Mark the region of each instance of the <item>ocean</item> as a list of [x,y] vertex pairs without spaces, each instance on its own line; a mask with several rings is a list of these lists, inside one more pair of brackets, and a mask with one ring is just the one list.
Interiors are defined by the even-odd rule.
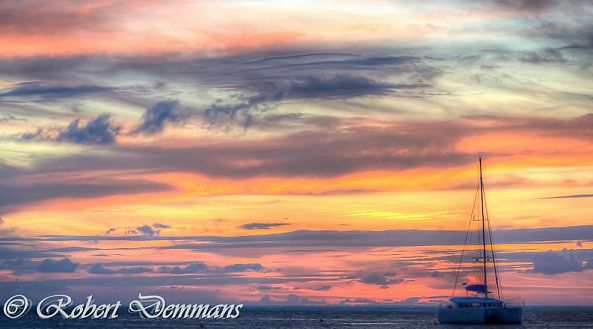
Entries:
[[327,307],[246,307],[242,310],[240,317],[235,319],[197,320],[155,320],[141,319],[135,314],[120,313],[119,318],[107,320],[66,320],[59,318],[47,320],[42,320],[36,317],[33,312],[25,317],[17,320],[12,320],[0,315],[0,328],[79,328],[83,329],[104,328],[116,329],[123,328],[246,328],[250,329],[261,328],[363,328],[404,328],[408,329],[421,328],[568,328],[593,328],[593,308],[582,307],[574,309],[566,308],[525,308],[523,325],[490,326],[475,326],[439,325],[436,321],[436,309],[424,308],[410,309],[390,308],[354,307],[349,308]]

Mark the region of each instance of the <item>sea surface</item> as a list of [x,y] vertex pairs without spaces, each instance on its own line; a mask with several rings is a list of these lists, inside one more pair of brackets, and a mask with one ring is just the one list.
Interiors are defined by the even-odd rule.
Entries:
[[12,320],[0,315],[0,328],[82,328],[86,329],[103,328],[117,329],[124,328],[244,328],[252,329],[261,328],[401,328],[411,329],[418,328],[443,328],[447,329],[466,328],[593,328],[593,307],[572,309],[568,308],[552,308],[524,309],[524,323],[520,325],[508,325],[504,326],[480,325],[476,326],[440,325],[436,322],[436,309],[424,308],[412,309],[390,308],[375,308],[355,307],[351,308],[311,307],[276,307],[272,308],[252,307],[246,307],[241,312],[241,316],[235,319],[197,320],[193,319],[183,320],[155,320],[141,319],[135,314],[127,314],[122,312],[118,319],[104,320],[66,320],[59,318],[47,320],[41,320],[32,313],[18,320]]

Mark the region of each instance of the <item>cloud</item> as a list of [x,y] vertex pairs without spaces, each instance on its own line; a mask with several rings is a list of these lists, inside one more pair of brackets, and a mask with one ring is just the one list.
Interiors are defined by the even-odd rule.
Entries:
[[147,263],[138,263],[142,266],[120,266],[123,264],[116,263],[108,264],[111,266],[107,266],[104,264],[94,264],[89,267],[88,272],[92,274],[100,274],[104,275],[119,274],[130,274],[153,273],[164,273],[177,275],[203,273],[219,273],[222,271],[228,273],[236,272],[255,271],[259,272],[263,270],[263,266],[259,264],[234,264],[227,266],[222,269],[209,266],[203,262],[194,262],[183,266],[178,265],[174,266],[162,266],[155,268],[149,266],[157,264]]
[[112,123],[109,114],[104,113],[89,121],[85,125],[81,124],[80,119],[73,120],[67,127],[60,129],[46,129],[38,128],[35,132],[22,134],[20,138],[21,141],[42,140],[50,140],[62,142],[69,142],[79,144],[115,144],[116,138],[120,133],[121,127]]
[[355,304],[361,305],[359,304],[366,305],[377,304],[377,301],[368,298],[360,297],[358,298],[347,298],[340,301],[340,304],[349,305],[353,305],[351,304],[357,305]]
[[327,291],[331,289],[333,287],[330,285],[324,285],[317,287],[312,290],[319,291]]
[[177,275],[203,273],[219,273],[222,271],[227,273],[251,271],[262,272],[264,267],[260,264],[235,264],[229,265],[221,269],[209,266],[203,262],[195,262],[182,266],[161,266],[157,268],[150,268],[151,262],[141,266],[118,266],[121,264],[115,263],[108,267],[100,263],[94,264],[89,267],[88,272],[92,274],[100,274],[104,275],[119,274],[130,274],[153,273],[164,273]]
[[[112,241],[137,239],[141,240],[152,239],[172,242],[170,245],[157,247],[163,249],[176,249],[199,250],[211,252],[223,252],[230,249],[260,248],[266,250],[277,248],[338,247],[350,247],[355,248],[372,247],[423,246],[458,245],[464,238],[466,231],[442,230],[427,230],[341,231],[325,230],[319,231],[300,230],[291,232],[279,233],[236,236],[169,236],[165,237],[157,236],[146,237],[142,236],[49,236],[44,238],[50,241],[90,241],[107,240]],[[593,234],[593,226],[589,225],[580,226],[522,229],[497,230],[492,233],[496,236],[496,242],[501,244],[530,243],[548,241],[564,241],[568,240],[591,241]]]
[[333,129],[296,133],[270,140],[243,140],[227,141],[223,144],[215,143],[196,144],[190,147],[178,147],[172,146],[165,148],[146,146],[114,148],[109,154],[78,154],[38,161],[38,172],[48,171],[107,170],[146,169],[163,172],[170,171],[197,172],[208,176],[242,178],[266,175],[292,177],[305,176],[332,177],[358,171],[375,170],[398,170],[424,166],[446,167],[466,164],[475,160],[475,155],[461,153],[455,149],[455,143],[463,136],[471,132],[472,128],[451,122],[396,122],[381,126],[351,123],[346,123]]
[[313,98],[321,98],[325,99],[338,98],[349,98],[362,96],[379,95],[385,95],[400,89],[407,89],[430,88],[431,86],[425,83],[407,84],[393,84],[374,80],[364,76],[342,75],[337,75],[329,78],[315,76],[302,78],[287,85],[282,91],[286,98],[304,99]]
[[80,125],[79,119],[72,121],[67,128],[61,131],[58,137],[58,141],[65,141],[83,144],[111,144],[115,143],[115,138],[119,133],[121,128],[112,124],[110,121],[110,114],[102,114],[90,121],[84,126]]
[[128,235],[139,235],[147,237],[159,236],[162,229],[170,228],[170,226],[165,224],[157,223],[156,223],[151,226],[146,224],[135,228],[136,229],[131,229],[129,228],[125,230],[125,234]]
[[73,5],[64,3],[58,7],[48,3],[27,0],[16,2],[0,2],[0,31],[4,34],[29,35],[36,35],[40,34],[49,35],[61,35],[65,33],[70,33],[76,30],[80,33],[92,29],[103,29],[108,26],[108,22],[112,23],[114,5],[108,4],[94,5],[82,10]]
[[255,287],[257,288],[255,289],[259,290],[264,291],[279,290],[283,290],[283,288],[282,287],[268,286],[263,285]]
[[154,272],[150,268],[146,267],[139,266],[135,267],[125,267],[114,269],[109,268],[105,267],[101,264],[94,264],[87,270],[91,274],[99,274],[103,275],[118,274],[137,274]]
[[16,116],[12,114],[8,114],[0,118],[0,122],[4,122],[19,121],[26,122],[27,120],[27,119],[16,117]]
[[[94,264],[90,266],[88,272],[92,274],[100,274],[104,275],[119,274],[130,274],[153,273],[185,274],[204,273],[208,272],[211,270],[204,262],[196,262],[182,266],[162,266],[155,269],[147,266],[113,266],[108,267],[103,264]],[[149,263],[146,265],[153,265]],[[111,264],[115,265],[119,264]]]
[[240,226],[238,227],[247,230],[265,230],[269,229],[273,227],[289,225],[290,224],[284,223],[248,223]]
[[[253,119],[251,111],[261,105],[267,105],[274,106],[276,102],[292,99],[345,99],[364,96],[375,96],[386,95],[401,90],[410,90],[432,88],[430,84],[424,83],[394,84],[375,80],[365,76],[344,74],[340,74],[333,76],[308,76],[298,77],[293,80],[268,81],[265,85],[265,90],[257,91],[255,95],[245,98],[242,102],[234,103],[214,103],[204,111],[205,118],[212,123],[219,123],[220,117],[234,121],[241,117],[244,127],[249,127]],[[270,109],[266,106],[264,112]]]
[[154,230],[151,226],[147,225],[142,225],[144,226],[137,227],[136,230],[141,234],[147,236],[151,236],[158,235],[159,230]]
[[49,100],[61,98],[74,97],[89,94],[102,93],[111,91],[111,89],[106,87],[87,85],[70,86],[64,85],[55,85],[33,81],[16,84],[4,89],[0,89],[0,100],[4,98],[32,98],[37,97],[37,100]]
[[376,273],[371,273],[361,277],[360,281],[367,284],[372,284],[382,286],[380,287],[385,288],[392,284],[399,284],[405,280],[397,278],[395,273],[391,272],[380,273],[374,272]]
[[60,182],[48,183],[13,185],[8,185],[0,184],[0,189],[12,192],[0,194],[0,209],[4,209],[20,205],[35,203],[61,198],[81,199],[88,198],[96,198],[105,196],[125,194],[135,194],[162,191],[167,191],[172,188],[168,185],[141,180],[122,180],[106,179],[98,182],[89,181],[85,182],[78,181],[61,183]]
[[568,272],[580,272],[587,268],[585,263],[578,259],[574,251],[565,249],[560,252],[550,251],[544,253],[536,254],[533,261],[533,272],[551,275]]
[[556,5],[558,2],[554,0],[494,0],[494,3],[503,8],[514,10],[518,10],[536,12],[542,11],[550,8]]
[[287,295],[286,303],[289,304],[300,304],[302,301],[301,297],[295,294],[291,294]]
[[593,196],[593,194],[576,194],[572,195],[567,195],[555,196],[540,198],[543,199],[561,199],[580,198],[592,198]]
[[50,258],[61,257],[63,256],[53,251],[42,250],[28,249],[22,245],[23,241],[23,238],[13,238],[15,247],[7,247],[0,245],[0,260],[13,260],[11,261],[36,258]]
[[565,63],[569,60],[566,59],[561,51],[556,49],[547,48],[540,51],[529,52],[523,55],[520,59],[523,62],[533,64],[539,64],[560,63]]
[[75,272],[79,264],[73,262],[68,258],[64,258],[58,261],[59,260],[46,259],[40,262],[36,270],[40,272],[53,273],[71,273]]
[[160,268],[156,271],[162,273],[181,274],[186,274],[199,273],[208,272],[210,269],[205,263],[201,262],[196,262],[183,267],[175,266],[171,267],[164,266]]
[[224,272],[240,272],[251,271],[260,272],[264,269],[262,265],[257,263],[252,263],[254,264],[235,264],[224,267]]
[[140,125],[131,133],[140,133],[149,135],[158,133],[162,131],[167,123],[179,123],[184,121],[189,118],[191,113],[188,109],[183,109],[179,106],[179,102],[175,100],[165,100],[157,103],[145,111],[142,116]]

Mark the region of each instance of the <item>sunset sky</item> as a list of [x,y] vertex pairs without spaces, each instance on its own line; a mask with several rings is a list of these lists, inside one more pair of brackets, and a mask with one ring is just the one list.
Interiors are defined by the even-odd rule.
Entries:
[[64,292],[78,298],[92,294],[106,300],[155,293],[183,302],[239,302],[267,304],[433,304],[449,298],[478,180],[478,157],[483,155],[488,208],[498,253],[505,297],[521,298],[528,304],[593,304],[593,3],[588,1],[522,0],[468,1],[250,1],[1,1],[0,6],[0,299],[22,292],[33,298]]

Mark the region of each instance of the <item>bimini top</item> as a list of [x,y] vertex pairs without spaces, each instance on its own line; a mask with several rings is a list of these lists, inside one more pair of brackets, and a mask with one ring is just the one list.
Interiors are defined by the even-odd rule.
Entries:
[[487,287],[485,285],[479,284],[473,284],[475,285],[471,285],[465,286],[465,290],[468,291],[470,291],[482,293],[487,293],[485,292],[492,293],[489,291],[487,291]]
[[456,303],[493,303],[502,302],[501,300],[492,298],[474,297],[454,297],[450,299],[451,302]]

